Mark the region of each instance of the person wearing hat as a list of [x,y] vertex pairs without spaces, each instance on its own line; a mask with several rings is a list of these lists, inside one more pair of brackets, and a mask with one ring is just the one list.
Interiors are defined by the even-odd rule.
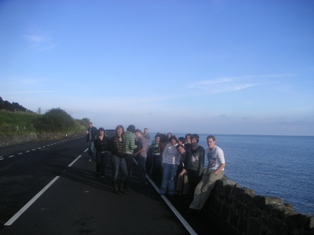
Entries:
[[100,127],[98,131],[99,133],[98,137],[94,140],[94,145],[96,149],[96,176],[100,176],[102,178],[106,177],[105,176],[105,172],[107,160],[109,152],[109,138],[105,135],[105,131],[104,128]]

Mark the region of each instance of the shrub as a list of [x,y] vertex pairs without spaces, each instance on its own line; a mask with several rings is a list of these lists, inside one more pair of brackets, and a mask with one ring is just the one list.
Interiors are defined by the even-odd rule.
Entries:
[[36,126],[39,131],[50,132],[66,131],[74,127],[75,123],[72,117],[63,110],[59,108],[53,108],[45,113],[38,121]]

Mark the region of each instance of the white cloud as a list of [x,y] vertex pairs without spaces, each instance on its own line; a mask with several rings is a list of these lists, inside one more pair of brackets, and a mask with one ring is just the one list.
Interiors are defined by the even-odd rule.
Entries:
[[24,39],[28,42],[29,47],[37,48],[41,50],[47,50],[55,48],[57,45],[51,37],[49,32],[41,32],[40,30],[36,29],[31,29],[30,32],[28,32],[23,35]]
[[[274,82],[273,79],[276,78],[288,77],[295,76],[292,74],[268,74],[266,75],[249,75],[238,77],[223,77],[209,80],[205,80],[192,83],[188,84],[186,88],[193,91],[201,90],[206,92],[207,94],[226,93],[234,92],[265,84],[269,84]],[[266,80],[271,78],[272,80]]]

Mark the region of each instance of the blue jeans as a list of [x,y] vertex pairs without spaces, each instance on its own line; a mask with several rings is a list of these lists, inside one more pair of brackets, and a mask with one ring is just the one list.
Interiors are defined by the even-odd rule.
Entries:
[[112,156],[113,170],[113,183],[117,183],[118,176],[119,172],[119,170],[121,170],[123,175],[121,181],[123,184],[127,178],[128,174],[127,167],[126,163],[125,158],[119,157],[114,155]]
[[88,145],[88,153],[91,159],[94,160],[96,159],[96,149],[94,145],[94,142],[92,141],[90,141]]
[[163,175],[161,187],[160,192],[160,194],[164,195],[165,194],[168,192],[169,195],[174,195],[175,193],[175,178],[177,170],[177,165],[175,164],[170,164],[164,163],[163,166]]
[[146,161],[146,157],[144,157],[139,155],[135,157],[136,160],[138,164],[139,175],[140,179],[140,183],[145,185],[147,184],[146,177],[146,169],[145,165]]

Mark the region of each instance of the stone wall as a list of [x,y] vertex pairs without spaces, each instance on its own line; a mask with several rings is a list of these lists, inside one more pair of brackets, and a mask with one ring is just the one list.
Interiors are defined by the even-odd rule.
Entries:
[[288,235],[297,235],[295,234],[305,235],[314,234],[314,217],[296,212],[291,205],[284,203],[282,199],[278,198],[257,195],[254,191],[241,187],[235,182],[228,180],[225,176],[225,178],[217,182],[214,189],[211,194],[206,206],[209,210],[228,224],[236,231],[240,234],[247,235],[279,235],[283,234]]

